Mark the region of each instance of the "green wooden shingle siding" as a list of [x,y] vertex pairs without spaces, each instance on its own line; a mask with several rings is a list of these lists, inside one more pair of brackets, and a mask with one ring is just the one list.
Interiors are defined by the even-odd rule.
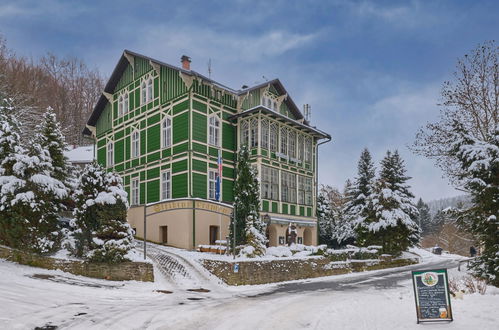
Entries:
[[207,117],[204,115],[195,112],[193,113],[192,124],[193,125],[192,132],[192,136],[193,140],[194,140],[207,143]]
[[161,103],[164,103],[177,97],[187,92],[187,88],[180,77],[178,71],[167,67],[162,66],[160,72],[160,79]]
[[147,182],[147,203],[150,203],[159,201],[159,195],[160,185],[160,181],[158,180],[153,180],[155,181],[151,181]]
[[222,179],[222,200],[226,202],[232,202],[234,198],[233,192],[234,182],[231,180]]
[[147,129],[147,151],[150,152],[158,150],[160,147],[161,138],[160,137],[160,125],[158,124],[156,125],[151,127]]
[[173,173],[176,173],[181,172],[187,170],[187,161],[185,158],[184,160],[176,162],[172,164],[172,169]]
[[182,173],[184,174],[174,175],[172,177],[172,198],[177,198],[188,197],[188,177],[187,173]]
[[236,127],[230,124],[224,123],[222,125],[222,147],[228,149],[235,150],[236,146]]
[[207,176],[202,174],[194,173],[192,173],[193,187],[193,194],[192,192],[193,197],[203,198],[207,198]]
[[192,162],[192,170],[193,170],[206,173],[207,169],[207,166],[205,161],[197,160],[198,159],[193,159]]
[[175,144],[177,143],[188,139],[189,129],[189,113],[186,112],[173,118],[173,143]]

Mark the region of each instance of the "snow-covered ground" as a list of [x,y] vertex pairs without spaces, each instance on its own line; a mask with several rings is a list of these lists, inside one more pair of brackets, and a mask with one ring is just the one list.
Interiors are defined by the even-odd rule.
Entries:
[[[376,285],[376,281],[390,282],[393,276],[408,273],[410,268],[405,267],[395,271],[383,270],[293,282],[285,285],[289,288],[297,287],[296,293],[292,291],[271,293],[283,285],[276,284],[247,287],[229,287],[210,281],[210,292],[188,291],[189,287],[173,285],[158,272],[154,283],[129,282],[115,282],[85,278],[57,271],[51,271],[19,265],[0,259],[0,329],[32,329],[38,326],[54,325],[61,329],[305,329],[419,329],[423,328],[454,329],[499,329],[499,290],[489,286],[486,295],[465,295],[463,299],[452,299],[455,321],[451,323],[417,325],[411,279],[393,279],[393,285],[386,287]],[[454,261],[458,257],[450,255],[439,257],[420,251],[416,251],[423,257],[421,268],[430,268],[438,262]],[[299,290],[305,285],[323,284],[323,290]],[[465,273],[451,270],[451,277]],[[155,290],[168,290],[174,293],[162,293]],[[328,283],[336,285],[328,288]]]

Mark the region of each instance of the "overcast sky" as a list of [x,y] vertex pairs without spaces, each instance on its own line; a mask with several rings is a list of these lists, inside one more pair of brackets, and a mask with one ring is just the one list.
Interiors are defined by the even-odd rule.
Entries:
[[406,147],[412,143],[418,127],[437,118],[440,87],[444,81],[452,78],[456,60],[484,41],[499,38],[499,1],[283,1],[136,1],[2,1],[0,5],[0,32],[7,40],[8,46],[21,55],[37,57],[50,52],[60,56],[78,56],[109,77],[124,48],[179,66],[180,55],[186,54],[192,58],[192,69],[207,75],[207,63],[211,58],[213,79],[236,89],[275,78],[280,79],[298,106],[308,102],[312,108],[312,124],[332,135],[334,141],[320,147],[320,182],[342,187],[346,179],[355,177],[357,160],[363,147],[369,147],[377,166],[387,149],[398,149],[405,160],[414,194],[426,200],[459,195],[447,182],[433,162],[411,153]]

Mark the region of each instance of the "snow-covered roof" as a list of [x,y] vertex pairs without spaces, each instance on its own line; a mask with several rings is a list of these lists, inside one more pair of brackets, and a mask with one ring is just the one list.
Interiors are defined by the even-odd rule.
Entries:
[[94,150],[92,145],[88,146],[85,146],[77,147],[71,150],[65,151],[64,154],[69,160],[72,163],[91,163],[94,159]]

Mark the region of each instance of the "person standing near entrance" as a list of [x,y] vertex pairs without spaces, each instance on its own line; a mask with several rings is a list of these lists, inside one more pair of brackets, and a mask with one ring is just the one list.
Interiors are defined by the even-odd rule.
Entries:
[[474,246],[471,246],[470,249],[470,256],[473,258],[476,256],[477,252]]

